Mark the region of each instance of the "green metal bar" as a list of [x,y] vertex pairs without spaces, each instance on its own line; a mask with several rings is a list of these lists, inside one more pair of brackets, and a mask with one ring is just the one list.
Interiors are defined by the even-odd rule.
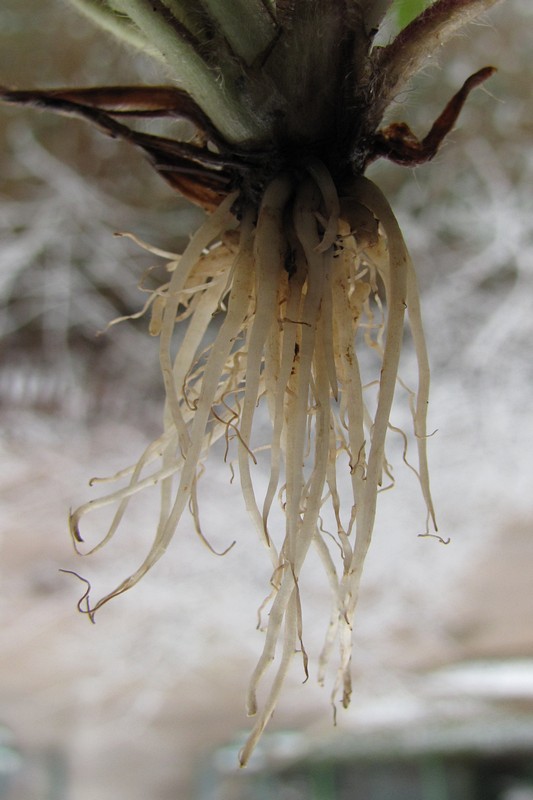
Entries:
[[445,764],[441,758],[432,756],[423,759],[420,763],[420,779],[422,794],[421,792],[422,800],[452,800],[449,793],[449,786]]
[[332,762],[325,762],[312,765],[310,769],[310,800],[335,800],[336,796],[336,778],[335,767]]

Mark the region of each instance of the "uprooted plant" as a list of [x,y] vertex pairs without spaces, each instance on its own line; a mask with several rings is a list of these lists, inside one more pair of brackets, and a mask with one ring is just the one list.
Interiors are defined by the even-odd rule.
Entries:
[[[426,455],[429,372],[415,273],[398,225],[382,192],[363,175],[367,166],[380,156],[408,166],[430,161],[454,123],[470,91],[494,73],[488,66],[469,77],[421,141],[401,122],[379,129],[386,110],[428,57],[460,27],[498,0],[437,0],[385,47],[372,44],[392,0],[71,0],[106,30],[161,59],[179,85],[35,91],[0,90],[3,101],[31,105],[88,120],[103,132],[139,147],[169,184],[209,213],[180,256],[147,247],[168,260],[168,281],[152,292],[145,309],[151,309],[150,334],[159,336],[161,369],[166,393],[163,431],[127,472],[127,485],[83,506],[71,515],[71,531],[77,548],[82,542],[80,520],[93,509],[115,505],[113,522],[94,552],[113,537],[135,493],[159,485],[160,509],[154,540],[142,565],[110,593],[84,608],[91,618],[104,603],[135,585],[165,552],[187,507],[201,536],[197,487],[210,446],[222,437],[235,451],[245,504],[271,559],[272,569],[270,604],[264,649],[251,680],[246,707],[258,719],[240,756],[245,765],[273,712],[292,657],[300,650],[307,675],[299,586],[302,566],[311,547],[317,550],[333,592],[332,611],[319,667],[321,680],[335,643],[339,648],[339,665],[333,694],[349,705],[352,628],[363,566],[373,530],[378,492],[391,472],[384,452],[407,315],[418,364],[418,386],[408,393],[418,454],[417,472],[427,511],[426,534],[436,530]],[[129,128],[124,120],[138,116],[185,117],[197,131],[186,143]],[[269,480],[265,496],[258,497],[253,472],[259,446],[253,422],[260,403],[266,407],[270,421]],[[277,669],[264,705],[258,710],[256,688],[277,657]],[[268,522],[277,497],[285,513],[285,531],[280,538]],[[374,377],[365,379],[360,368],[362,347],[376,353]],[[323,507],[328,505],[337,528],[334,538],[322,526]],[[342,497],[336,481],[342,471],[351,478],[349,497]],[[210,323],[217,312],[224,318],[212,339]],[[178,346],[175,342],[176,324],[187,326]]]

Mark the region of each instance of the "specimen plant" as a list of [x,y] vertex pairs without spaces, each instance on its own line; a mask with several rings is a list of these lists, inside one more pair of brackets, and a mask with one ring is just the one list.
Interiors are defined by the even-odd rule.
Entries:
[[[92,603],[87,592],[79,605],[91,618],[105,602],[134,586],[165,552],[187,508],[202,539],[197,492],[211,445],[225,437],[227,461],[235,460],[247,509],[269,555],[272,568],[270,593],[261,610],[266,622],[264,649],[251,679],[246,708],[257,720],[240,756],[245,765],[272,715],[293,655],[301,652],[305,676],[308,671],[299,583],[308,551],[315,547],[332,589],[331,617],[318,667],[322,681],[334,647],[338,647],[338,668],[333,693],[346,708],[350,702],[352,630],[363,566],[373,531],[378,493],[393,477],[384,451],[395,388],[407,389],[418,462],[416,470],[427,511],[425,535],[438,536],[430,490],[426,452],[429,370],[415,273],[395,216],[380,189],[363,175],[367,167],[380,156],[408,166],[431,160],[453,125],[470,91],[494,73],[486,66],[467,79],[421,141],[402,122],[380,127],[386,111],[426,62],[456,30],[495,4],[498,0],[436,0],[388,43],[373,44],[393,0],[71,0],[72,4],[112,35],[162,61],[169,75],[170,85],[24,91],[2,88],[3,101],[35,106],[85,119],[105,133],[140,148],[169,184],[208,213],[183,253],[173,254],[136,241],[167,261],[168,279],[151,293],[144,310],[150,314],[149,332],[159,337],[161,371],[166,394],[162,432],[133,466],[116,475],[120,487],[72,512],[69,523],[76,548],[83,542],[81,521],[92,509],[115,506],[112,524],[92,553],[113,538],[135,493],[159,486],[160,509],[152,544],[142,564],[110,593]],[[187,141],[146,133],[127,124],[134,117],[186,118],[195,130]],[[408,324],[418,364],[418,384],[412,391],[401,381],[398,371],[404,328]],[[267,448],[270,476],[264,497],[258,495],[253,473]],[[264,703],[257,703],[257,687],[277,660],[276,670]],[[284,532],[273,530],[270,521],[273,503],[279,502],[285,514]],[[270,423],[268,440],[257,435],[257,409],[264,406]],[[339,474],[349,476],[350,492],[339,491]],[[336,529],[329,533],[324,523],[325,508]],[[212,336],[213,316],[223,319]]]

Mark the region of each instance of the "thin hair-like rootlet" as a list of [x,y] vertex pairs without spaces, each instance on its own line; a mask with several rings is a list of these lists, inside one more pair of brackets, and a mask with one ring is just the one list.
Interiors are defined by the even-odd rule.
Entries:
[[[258,214],[248,208],[240,220],[231,212],[238,195],[231,193],[194,236],[183,254],[169,263],[169,282],[152,294],[151,332],[160,336],[160,359],[166,392],[164,430],[131,469],[127,486],[83,505],[71,515],[71,530],[77,547],[82,540],[79,520],[92,510],[114,504],[117,509],[108,532],[91,553],[112,539],[132,498],[138,491],[160,485],[160,514],[154,541],[142,565],[111,592],[86,608],[91,617],[105,602],[134,586],[165,552],[187,507],[201,533],[196,490],[210,446],[222,437],[236,442],[240,481],[246,506],[272,561],[272,592],[263,652],[252,676],[247,699],[247,711],[258,718],[240,757],[245,764],[272,714],[292,657],[300,649],[307,672],[299,591],[299,577],[310,547],[317,551],[333,593],[331,616],[318,666],[321,682],[336,641],[340,659],[332,697],[341,692],[344,707],[350,702],[352,627],[362,571],[374,524],[377,494],[388,471],[384,443],[396,384],[406,309],[418,362],[418,391],[410,393],[414,432],[418,449],[418,474],[429,518],[436,528],[430,492],[426,452],[426,416],[429,388],[429,371],[415,273],[397,222],[381,191],[365,177],[354,178],[341,197],[322,162],[310,161],[301,179],[280,175],[266,188]],[[260,401],[267,407],[270,421],[270,477],[264,497],[258,499],[253,480],[253,423]],[[366,402],[357,351],[360,338],[378,355],[373,383],[378,386],[377,403]],[[269,515],[276,496],[282,495],[286,529],[279,549],[269,531]],[[258,710],[257,685],[274,662],[279,641],[282,649],[266,702]],[[340,457],[346,458],[351,480],[351,495],[341,502],[335,467]],[[336,548],[329,547],[330,537],[319,520],[324,505],[329,503],[337,524]],[[228,308],[212,344],[205,343],[211,319],[221,306]],[[170,354],[175,322],[187,318],[187,328],[175,357]],[[336,565],[333,552],[341,554]]]

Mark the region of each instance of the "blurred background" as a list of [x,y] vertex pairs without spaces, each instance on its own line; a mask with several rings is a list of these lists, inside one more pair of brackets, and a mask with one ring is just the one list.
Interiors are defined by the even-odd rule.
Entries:
[[[528,0],[507,0],[454,40],[399,99],[392,115],[423,135],[468,75],[491,63],[499,72],[471,96],[457,126],[434,162],[413,171],[384,163],[373,166],[371,176],[383,188],[396,211],[419,272],[433,374],[430,461],[440,532],[451,544],[418,538],[425,514],[415,479],[401,464],[401,447],[392,443],[397,487],[383,496],[365,577],[355,636],[353,705],[332,723],[329,688],[317,687],[315,666],[329,609],[328,586],[314,583],[304,606],[305,643],[312,659],[311,678],[304,687],[297,662],[262,746],[246,771],[236,770],[236,754],[249,723],[244,714],[244,692],[262,644],[255,614],[267,590],[270,568],[226,467],[213,462],[203,504],[203,525],[217,549],[238,542],[223,559],[205,550],[186,519],[166,557],[136,589],[103,609],[93,627],[75,609],[84,585],[58,569],[79,571],[105,591],[138,564],[152,533],[152,510],[143,502],[120,543],[82,563],[72,552],[67,531],[67,510],[90,498],[89,477],[110,474],[134,460],[158,431],[162,400],[156,341],[147,337],[143,318],[103,330],[117,316],[138,311],[144,300],[136,285],[155,259],[113,232],[129,230],[159,246],[180,251],[202,216],[170,191],[138,154],[75,121],[13,108],[0,108],[0,800],[220,800],[276,797],[280,800],[533,800],[533,595],[532,591],[533,313],[532,3]],[[0,83],[21,88],[165,81],[150,61],[124,51],[61,3],[52,0],[3,0],[0,12]],[[407,351],[403,373],[414,369]],[[398,406],[395,419],[401,425],[405,411]]]

